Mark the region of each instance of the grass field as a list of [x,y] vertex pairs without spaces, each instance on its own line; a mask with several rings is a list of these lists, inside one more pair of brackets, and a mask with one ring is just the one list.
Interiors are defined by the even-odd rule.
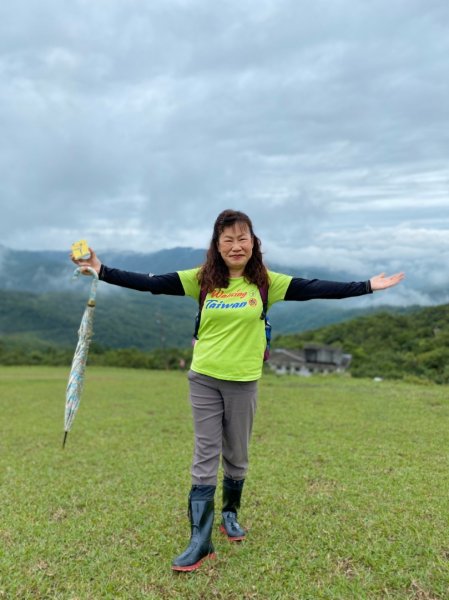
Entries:
[[247,542],[232,545],[216,533],[214,539],[218,557],[193,574],[174,574],[170,568],[172,558],[186,547],[189,535],[186,509],[192,446],[192,428],[185,373],[88,368],[82,403],[64,452],[61,448],[67,368],[0,368],[0,599],[206,599],[419,599],[449,599],[449,388],[331,377],[298,378],[266,376],[262,381],[251,450],[251,464],[241,512],[241,522],[250,528]]

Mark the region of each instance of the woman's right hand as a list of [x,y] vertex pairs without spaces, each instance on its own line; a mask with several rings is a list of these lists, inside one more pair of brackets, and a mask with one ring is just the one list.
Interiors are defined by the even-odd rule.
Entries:
[[[90,257],[89,259],[74,259],[73,255],[69,255],[72,261],[77,267],[89,267],[95,270],[99,275],[102,263],[98,258],[92,248],[89,247]],[[89,271],[85,272],[81,271],[83,274],[90,275]]]

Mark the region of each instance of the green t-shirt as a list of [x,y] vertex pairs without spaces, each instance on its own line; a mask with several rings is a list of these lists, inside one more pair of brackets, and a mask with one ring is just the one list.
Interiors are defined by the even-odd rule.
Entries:
[[[258,287],[247,282],[244,277],[230,279],[227,289],[219,289],[207,294],[204,302],[197,342],[194,347],[191,369],[196,372],[219,379],[234,381],[251,381],[259,379],[262,373],[263,357],[266,344],[264,320],[260,318],[262,311],[262,301]],[[268,308],[277,302],[282,300],[293,277],[269,271]],[[186,295],[192,297],[198,301],[200,293],[200,286],[197,278],[198,268],[178,272]]]

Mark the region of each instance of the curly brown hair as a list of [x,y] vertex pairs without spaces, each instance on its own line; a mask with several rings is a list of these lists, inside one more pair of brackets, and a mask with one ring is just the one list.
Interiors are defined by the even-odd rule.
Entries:
[[260,288],[269,285],[267,269],[263,262],[260,239],[254,233],[252,223],[249,217],[243,212],[228,209],[221,212],[215,221],[212,238],[207,253],[205,262],[200,269],[198,275],[198,279],[202,288],[210,292],[218,288],[227,288],[229,284],[229,271],[223,259],[218,251],[218,247],[219,237],[225,228],[234,226],[236,224],[243,224],[247,226],[250,232],[253,243],[252,255],[245,268],[244,276],[247,281],[256,285]]

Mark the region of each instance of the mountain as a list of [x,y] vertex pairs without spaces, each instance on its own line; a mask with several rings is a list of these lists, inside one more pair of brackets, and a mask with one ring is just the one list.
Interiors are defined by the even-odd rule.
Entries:
[[[0,245],[0,289],[7,290],[39,292],[41,293],[66,290],[73,291],[72,275],[75,267],[69,258],[69,252],[55,251],[35,251],[13,250]],[[186,248],[174,248],[148,254],[133,253],[103,252],[101,258],[104,263],[121,269],[143,272],[162,273],[192,268],[202,263],[205,255],[205,250]]]
[[[0,335],[4,338],[56,344],[60,346],[72,346],[76,341],[78,327],[88,294],[90,279],[81,276],[75,281],[71,280],[74,268],[68,257],[68,252],[13,250],[0,245]],[[192,299],[158,296],[119,288],[99,282],[95,323],[95,341],[108,348],[124,348],[135,347],[145,351],[160,347],[189,347],[197,305]],[[299,332],[350,319],[361,314],[369,314],[379,309],[374,298],[370,297],[336,301],[291,302],[279,303],[270,310],[273,334]],[[196,267],[203,262],[206,250],[187,248],[174,248],[149,254],[109,252],[101,252],[101,258],[106,264],[131,271],[161,273]],[[350,276],[344,272],[330,273],[318,268],[310,272],[272,264],[270,269],[297,275],[325,279],[352,280]],[[407,309],[397,308],[390,310],[403,311]]]
[[[273,347],[297,348],[310,341],[341,346],[353,356],[351,371],[353,375],[367,376],[425,378],[441,383],[449,383],[449,305],[426,307],[379,307],[372,296],[337,301],[289,302],[276,304],[269,312],[273,328]],[[83,276],[72,282],[73,266],[66,253],[16,251],[0,247],[0,360],[12,365],[25,359],[26,364],[68,364],[77,340],[77,332],[88,295],[90,279]],[[97,297],[92,353],[104,364],[140,366],[177,364],[182,353],[164,353],[142,358],[142,351],[190,347],[197,305],[192,298],[160,296],[123,289],[100,282]],[[151,254],[117,253],[101,253],[106,264],[135,271],[159,273],[194,267],[204,260],[204,251],[187,248],[176,248]],[[321,269],[301,276],[345,280],[351,279],[346,273],[330,274]],[[292,269],[271,265],[271,269],[291,273]]]
[[[194,300],[141,294],[133,296],[129,292],[128,297],[116,296],[110,294],[98,299],[95,313],[94,340],[103,346],[114,348],[132,346],[144,350],[165,346],[184,347],[190,344],[196,307]],[[0,330],[2,337],[27,338],[31,337],[45,342],[62,346],[73,346],[77,340],[77,333],[88,294],[62,292],[49,294],[39,294],[0,290]]]
[[[123,348],[134,347],[144,351],[162,347],[188,347],[191,342],[197,305],[193,299],[181,297],[154,296],[129,290],[117,290],[117,294],[101,294],[106,285],[97,293],[97,307],[95,313],[94,340],[100,345],[110,348]],[[77,332],[88,294],[86,282],[80,282],[80,286],[86,288],[83,294],[79,289],[72,292],[37,293],[20,291],[0,290],[0,333],[3,338],[33,339],[60,346],[73,346],[77,339]],[[349,319],[362,314],[372,313],[374,309],[340,309],[313,302],[309,303],[287,303],[273,307],[269,312],[274,334],[302,331]]]
[[[0,245],[0,290],[28,291],[42,293],[46,292],[67,290],[72,292],[74,288],[72,276],[75,267],[69,258],[69,252],[57,251],[36,251],[14,250]],[[138,272],[158,274],[193,268],[203,263],[207,250],[184,247],[176,247],[151,253],[145,253],[106,251],[100,253],[100,257],[104,264],[121,269]],[[308,278],[315,278],[337,280],[352,280],[353,276],[342,271],[328,271],[320,268],[304,270],[300,267],[294,267],[269,263],[270,270]]]

